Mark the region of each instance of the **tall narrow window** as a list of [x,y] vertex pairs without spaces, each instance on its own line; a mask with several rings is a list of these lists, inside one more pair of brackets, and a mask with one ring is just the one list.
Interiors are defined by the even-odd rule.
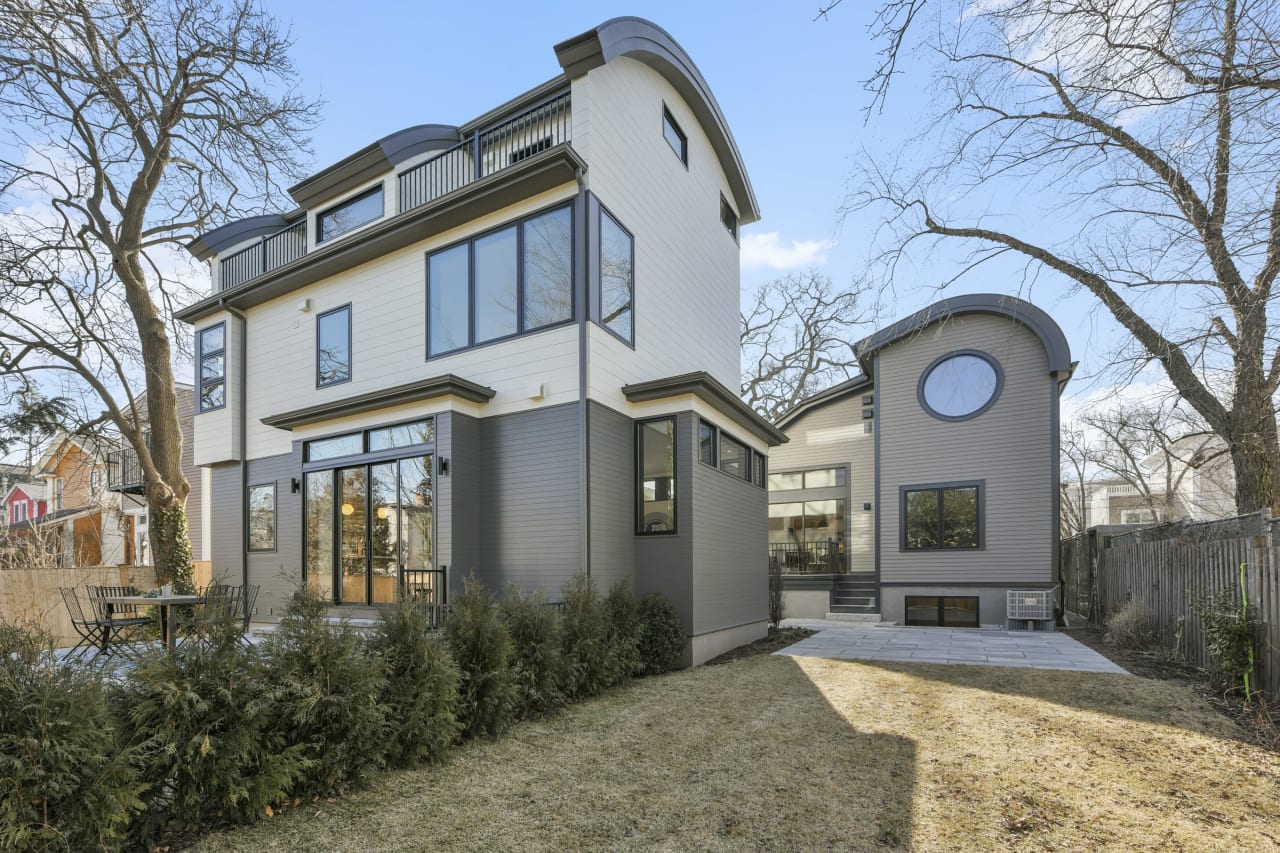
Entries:
[[203,412],[221,408],[225,405],[225,386],[226,370],[225,347],[226,343],[225,322],[200,330],[197,336],[198,379],[199,387],[198,410]]
[[474,244],[475,316],[474,340],[479,343],[518,334],[518,276],[517,263],[518,245],[517,230],[514,226],[490,234],[476,240]]
[[699,421],[699,457],[700,461],[713,467],[717,465],[716,432],[715,427],[704,421]]
[[372,189],[325,211],[317,215],[317,244],[340,236],[381,217],[384,212],[383,187],[380,185]]
[[637,533],[642,535],[676,533],[675,455],[675,440],[676,422],[673,417],[637,423]]
[[469,244],[463,244],[429,256],[428,268],[429,323],[428,334],[428,356],[434,356],[466,347],[469,342]]
[[276,504],[275,483],[250,486],[248,495],[249,511],[249,551],[275,551]]
[[347,305],[317,316],[317,386],[321,387],[345,382],[351,378],[351,306]]
[[728,203],[722,195],[720,202],[720,215],[722,223],[731,236],[736,240],[738,237],[738,218],[732,207]]
[[632,236],[607,212],[601,209],[600,226],[600,290],[599,299],[602,325],[629,343],[633,343],[634,267],[634,242]]
[[663,136],[682,162],[687,166],[688,161],[687,152],[687,138],[667,108],[663,107]]

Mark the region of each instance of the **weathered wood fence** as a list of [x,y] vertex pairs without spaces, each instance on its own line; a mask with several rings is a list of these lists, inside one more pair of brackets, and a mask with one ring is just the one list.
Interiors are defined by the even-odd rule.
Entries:
[[1151,614],[1162,646],[1198,666],[1209,668],[1212,663],[1195,607],[1209,595],[1225,590],[1240,590],[1242,564],[1245,594],[1261,625],[1253,684],[1272,698],[1280,698],[1280,522],[1260,513],[1213,522],[1185,524],[1175,523],[1134,530],[1101,527],[1063,542],[1060,568],[1063,607],[1101,625],[1131,600],[1141,600]]

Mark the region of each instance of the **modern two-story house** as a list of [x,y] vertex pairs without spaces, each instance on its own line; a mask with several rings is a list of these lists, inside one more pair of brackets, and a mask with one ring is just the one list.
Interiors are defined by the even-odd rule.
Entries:
[[322,592],[340,612],[356,614],[405,593],[447,599],[471,575],[493,589],[545,590],[553,601],[574,573],[586,570],[603,586],[629,578],[640,595],[657,590],[677,603],[695,664],[764,633],[766,621],[765,457],[785,436],[738,400],[738,227],[760,217],[749,179],[723,113],[693,61],[667,33],[641,18],[617,18],[554,47],[560,71],[539,86],[461,125],[421,124],[387,135],[291,188],[296,209],[227,224],[195,240],[190,250],[212,266],[213,294],[178,314],[196,329],[195,463],[210,469],[213,573],[261,584],[258,619],[273,618],[299,578]]
[[1055,584],[1059,535],[1059,398],[1074,368],[1065,336],[1048,313],[1012,295],[976,294],[943,299],[854,345],[863,374],[809,398],[778,420],[790,441],[772,454],[769,478],[769,552],[783,573],[787,616],[821,618],[830,613],[917,625],[978,627],[1005,625],[1010,590],[1040,593],[1015,600],[1019,614],[1023,600],[1040,600]]

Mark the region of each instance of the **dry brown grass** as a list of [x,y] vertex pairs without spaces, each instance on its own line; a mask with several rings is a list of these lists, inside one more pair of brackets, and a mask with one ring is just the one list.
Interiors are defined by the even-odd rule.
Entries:
[[198,849],[207,851],[334,850],[786,849],[921,850],[1266,850],[1280,845],[1280,757],[1242,742],[1233,724],[1178,685],[1122,676],[993,668],[863,664],[812,659],[757,657],[638,682],[546,721],[522,724],[501,740],[468,744],[443,768],[388,774],[371,788],[339,801],[298,808],[254,827],[205,839]]

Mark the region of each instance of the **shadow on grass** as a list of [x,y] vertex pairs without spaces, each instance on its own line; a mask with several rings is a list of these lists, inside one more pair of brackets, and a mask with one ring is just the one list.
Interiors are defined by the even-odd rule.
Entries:
[[766,656],[638,681],[549,718],[521,723],[500,739],[467,743],[445,767],[389,774],[347,798],[302,809],[248,829],[207,838],[197,850],[413,850],[437,848],[550,850],[569,849],[846,849],[911,850],[914,798],[916,787],[916,746],[908,737],[858,731],[843,718],[793,660]]

